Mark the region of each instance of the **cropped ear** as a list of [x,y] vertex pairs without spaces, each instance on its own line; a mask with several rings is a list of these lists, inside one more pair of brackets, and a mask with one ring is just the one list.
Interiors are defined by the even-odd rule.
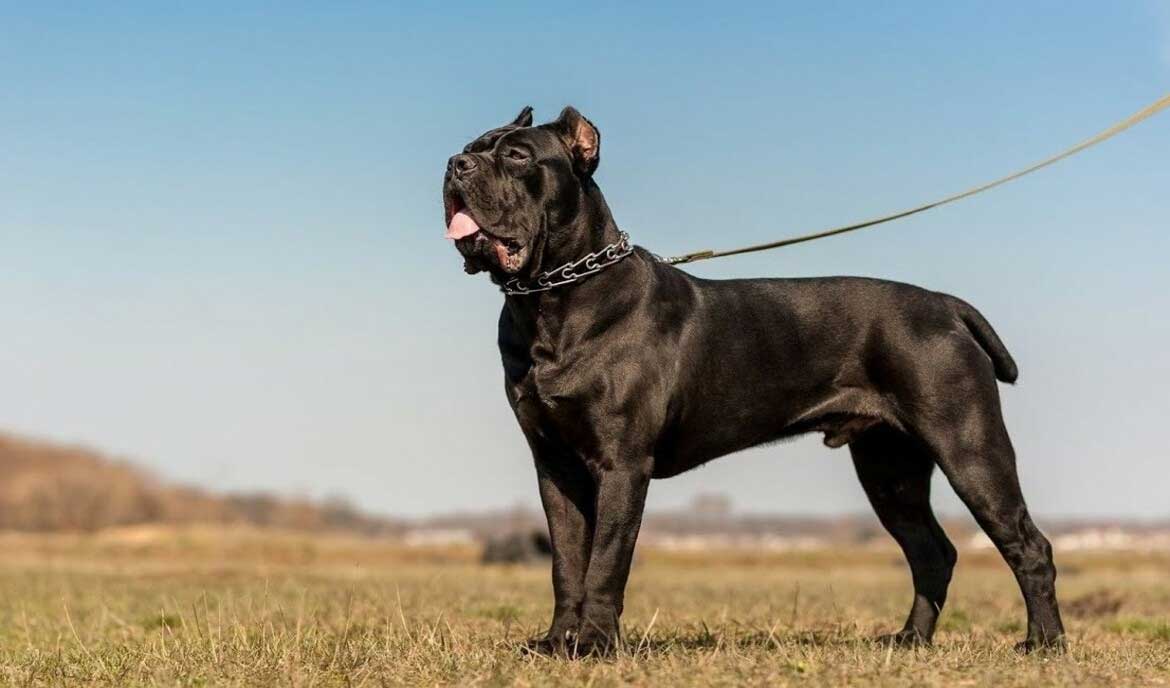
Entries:
[[553,124],[555,129],[561,136],[571,153],[577,171],[586,176],[592,175],[599,165],[600,133],[592,123],[573,107],[569,106],[564,109],[557,120]]
[[520,127],[528,127],[532,125],[533,119],[533,108],[530,106],[525,106],[516,117],[511,124],[511,126]]

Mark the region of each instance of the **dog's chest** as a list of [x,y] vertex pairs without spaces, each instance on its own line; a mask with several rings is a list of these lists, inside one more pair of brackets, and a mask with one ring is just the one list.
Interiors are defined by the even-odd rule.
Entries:
[[558,368],[552,361],[531,360],[520,375],[508,375],[512,395],[518,405],[532,408],[527,414],[546,418],[566,399]]
[[564,337],[564,323],[557,320],[545,321],[538,312],[536,325],[524,334],[510,327],[502,328],[501,344],[508,396],[521,427],[528,436],[570,443],[590,443],[594,437],[589,418],[591,392],[598,388],[603,369],[588,354],[597,348],[575,346],[571,337]]
[[534,403],[541,407],[555,410],[559,400],[570,392],[565,387],[572,377],[573,357],[564,355],[566,348],[558,342],[559,323],[548,323],[537,314],[538,323],[527,336],[501,337],[501,344],[507,341],[511,346],[501,346],[505,371],[512,394],[516,400]]
[[580,431],[584,420],[577,400],[580,396],[578,375],[572,374],[572,370],[556,359],[543,357],[540,352],[534,351],[524,369],[514,368],[508,376],[509,392],[519,422],[526,433],[541,437],[548,437],[551,432],[562,438]]

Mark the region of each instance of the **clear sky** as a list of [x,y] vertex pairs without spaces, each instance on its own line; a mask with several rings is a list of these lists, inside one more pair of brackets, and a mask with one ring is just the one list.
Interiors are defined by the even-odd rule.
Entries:
[[[18,3],[0,4],[0,428],[98,447],[154,468],[164,476],[214,487],[347,496],[366,508],[394,515],[538,503],[530,457],[505,401],[494,337],[501,296],[482,276],[466,277],[456,252],[444,241],[439,191],[445,160],[469,139],[532,104],[540,121],[574,103],[603,131],[599,180],[619,223],[642,245],[662,254],[756,242],[867,217],[960,190],[1055,152],[1170,92],[1170,2],[800,3],[435,4],[425,9],[386,3]],[[692,271],[706,277],[855,274],[903,280],[962,296],[985,312],[1020,363],[1021,383],[1002,391],[1029,501],[1036,513],[1166,516],[1170,463],[1165,434],[1170,408],[1170,118],[1169,113],[1083,155],[990,194],[876,230],[775,252],[699,264]],[[867,509],[845,450],[829,451],[812,438],[726,458],[651,488],[651,507],[682,505],[698,492],[726,491],[743,510],[831,513]]]

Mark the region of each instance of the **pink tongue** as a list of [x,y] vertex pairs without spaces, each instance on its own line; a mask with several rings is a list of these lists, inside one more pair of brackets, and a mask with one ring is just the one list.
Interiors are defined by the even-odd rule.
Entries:
[[475,233],[480,229],[476,222],[465,212],[461,210],[452,217],[444,237],[448,239],[457,240],[471,235]]

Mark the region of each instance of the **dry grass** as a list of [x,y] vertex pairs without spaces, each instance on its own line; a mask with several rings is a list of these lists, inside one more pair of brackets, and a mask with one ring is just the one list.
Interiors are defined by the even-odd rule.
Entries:
[[1023,610],[1013,582],[1001,563],[984,555],[963,556],[935,648],[910,651],[884,651],[865,639],[900,622],[909,600],[908,579],[895,552],[852,552],[738,558],[731,564],[645,553],[635,568],[625,620],[629,648],[616,659],[575,661],[523,657],[516,645],[542,629],[551,608],[547,571],[530,568],[479,568],[466,551],[411,553],[383,544],[258,534],[150,531],[89,538],[9,536],[0,539],[7,563],[0,570],[0,684],[9,685],[526,685],[956,685],[1162,685],[1170,683],[1170,565],[1165,557],[1115,554],[1062,559],[1061,593],[1070,611],[1071,652],[1063,656],[1017,657],[1010,648],[1022,635]]

